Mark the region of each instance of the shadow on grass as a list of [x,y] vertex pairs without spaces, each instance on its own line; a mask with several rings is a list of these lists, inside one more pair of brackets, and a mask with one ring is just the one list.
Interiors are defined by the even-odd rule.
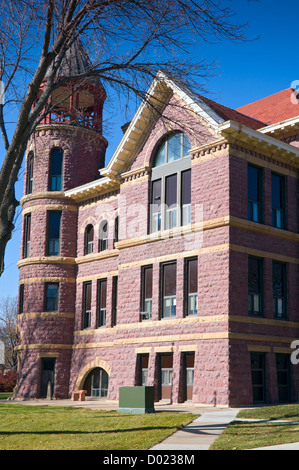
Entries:
[[60,430],[38,431],[39,430],[33,431],[8,431],[0,432],[0,436],[23,435],[83,435],[87,434],[98,435],[104,434],[125,433],[145,431],[150,431],[161,430],[165,431],[168,430],[176,432],[182,428],[179,426],[161,426],[159,427],[155,426],[153,427],[138,427],[126,429],[101,430],[100,431],[88,430],[84,431],[72,430]]

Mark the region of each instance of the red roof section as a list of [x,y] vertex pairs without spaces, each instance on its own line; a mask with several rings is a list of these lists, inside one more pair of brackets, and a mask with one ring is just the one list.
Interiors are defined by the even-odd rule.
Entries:
[[296,98],[297,94],[293,94],[295,90],[291,88],[287,89],[236,109],[239,112],[258,120],[265,122],[267,125],[277,123],[294,117],[299,116],[299,102]]
[[256,130],[266,126],[264,122],[244,114],[238,111],[227,107],[207,98],[200,95],[197,95],[207,104],[222,118],[226,121],[230,120],[237,122],[250,128]]

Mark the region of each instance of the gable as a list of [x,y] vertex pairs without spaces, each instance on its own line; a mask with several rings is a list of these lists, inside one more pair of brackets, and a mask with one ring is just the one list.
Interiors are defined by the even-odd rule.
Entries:
[[[164,119],[165,128],[164,133],[186,125],[191,129],[194,122],[198,125],[199,121],[203,127],[202,127],[209,136],[209,139],[216,138],[218,126],[225,121],[209,104],[204,102],[200,97],[181,84],[179,85],[169,78],[163,73],[159,72],[147,93],[147,98],[142,102],[133,119],[129,125],[114,154],[106,167],[100,170],[101,175],[113,179],[119,179],[121,174],[130,170],[135,159],[155,128],[157,132],[157,123]],[[176,110],[171,114],[170,109]]]

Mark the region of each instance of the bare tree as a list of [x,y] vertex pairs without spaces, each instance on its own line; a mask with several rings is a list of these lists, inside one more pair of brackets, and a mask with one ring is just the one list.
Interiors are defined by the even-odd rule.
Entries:
[[[19,204],[15,196],[15,186],[28,140],[45,113],[50,112],[49,99],[54,90],[62,84],[57,73],[67,51],[78,38],[92,54],[93,66],[86,75],[64,78],[64,82],[73,79],[86,79],[87,75],[99,77],[105,87],[112,87],[121,92],[131,93],[143,98],[149,83],[160,69],[192,86],[205,78],[211,70],[211,65],[202,60],[188,56],[190,46],[205,41],[215,42],[221,40],[244,41],[244,26],[234,23],[228,0],[218,1],[214,0],[2,0],[0,7],[1,28],[0,33],[0,79],[4,84],[5,99],[0,101],[0,126],[5,152],[0,174],[0,276],[3,272],[5,249],[13,231],[16,208]],[[18,106],[18,118],[10,139],[7,124],[9,110],[12,105]],[[47,81],[41,94],[37,95],[46,76]]]
[[11,369],[15,369],[17,366],[17,355],[15,349],[17,341],[17,333],[16,329],[17,317],[17,297],[9,297],[5,298],[0,298],[0,340],[4,343],[5,347],[5,367]]

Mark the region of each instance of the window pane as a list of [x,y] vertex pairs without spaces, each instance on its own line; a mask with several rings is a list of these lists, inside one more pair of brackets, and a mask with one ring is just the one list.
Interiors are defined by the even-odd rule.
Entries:
[[278,208],[282,208],[282,188],[283,186],[282,181],[282,177],[278,175],[272,174],[272,207]]
[[162,316],[163,318],[170,317],[174,317],[176,314],[176,263],[171,263],[173,264],[168,264],[163,266],[163,295]]
[[257,259],[251,258],[249,258],[249,269],[248,284],[249,292],[255,294],[259,294],[261,291],[261,261]]
[[182,191],[181,189],[182,195],[182,203],[183,205],[187,204],[191,204],[191,170],[187,170],[182,173]]
[[284,177],[280,176],[281,175],[272,174],[272,180],[271,178],[272,184],[272,226],[279,228],[283,228],[284,224],[284,188],[285,186],[284,181]]
[[151,218],[152,216],[151,225],[151,231],[153,232],[160,231],[161,229],[161,179],[157,180],[152,183],[152,189],[151,210]]
[[274,315],[278,317],[282,317],[287,315],[287,309],[286,282],[286,265],[282,263],[273,262],[273,295],[274,303],[273,301],[274,309]]
[[144,320],[151,319],[152,311],[152,279],[153,271],[152,267],[147,267],[142,269],[142,310],[141,319]]
[[197,259],[192,260],[187,260],[187,293],[186,291],[187,299],[185,300],[187,309],[186,311],[186,315],[196,315],[198,310],[198,300],[197,289],[198,291],[197,282],[198,276],[197,272],[197,268],[198,264]]
[[166,178],[166,204],[169,208],[170,207],[177,204],[177,176],[176,174],[170,176]]
[[248,165],[248,219],[257,222],[261,222],[261,190],[262,178],[261,169]]
[[181,158],[182,142],[182,133],[178,133],[169,137],[168,141],[167,152],[167,163],[177,160]]
[[31,194],[33,189],[33,159],[34,157],[33,152],[30,152],[28,156],[28,160],[27,175],[27,194]]
[[59,213],[51,212],[49,218],[49,238],[55,239],[54,238],[58,239],[60,235],[60,227],[61,213]]
[[107,222],[103,223],[103,224],[101,228],[100,237],[100,251],[104,251],[108,249],[108,224]]
[[89,283],[85,283],[85,308],[86,310],[90,310],[91,308],[91,283],[87,282]]
[[166,163],[165,156],[165,154],[166,142],[164,142],[159,149],[156,155],[155,160],[153,166],[154,167],[162,165]]
[[177,226],[177,221],[176,217],[177,211],[177,174],[170,176],[166,178],[166,204],[167,208],[166,211],[166,229],[170,229]]
[[144,285],[145,295],[145,299],[151,299],[152,297],[152,277],[153,271],[152,267],[149,267],[144,269]]
[[20,314],[23,313],[24,309],[24,284],[21,284],[19,290],[19,312]]
[[50,212],[49,215],[49,219],[48,240],[48,255],[58,255],[59,253],[60,231],[61,213],[55,212]]
[[248,271],[248,310],[249,314],[256,315],[261,315],[262,313],[262,262],[261,260],[253,258],[249,258]]
[[259,190],[259,171],[256,167],[248,166],[248,199],[254,201],[259,201],[260,197]]
[[90,327],[91,317],[91,289],[92,285],[91,282],[87,282],[83,284],[83,326],[84,328],[88,328]]
[[25,233],[24,242],[24,258],[29,257],[30,255],[30,245],[31,227],[31,214],[27,214],[25,217],[24,224],[25,224],[24,229]]
[[99,327],[107,325],[106,324],[106,308],[107,288],[107,282],[106,280],[102,280],[98,282],[98,325]]
[[116,276],[114,277],[113,278],[113,288],[112,307],[112,321],[114,327],[117,323],[117,314],[118,296],[118,277]]
[[59,284],[47,284],[46,287],[46,311],[57,311],[58,309],[58,298]]
[[61,149],[54,149],[51,151],[50,162],[50,190],[53,191],[60,191],[61,189],[62,164],[63,154]]
[[188,137],[184,134],[183,135],[183,157],[191,155],[189,154],[189,150],[191,149],[191,145]]
[[163,275],[164,277],[163,282],[164,288],[163,290],[164,296],[175,296],[176,294],[176,265],[177,264],[173,263],[172,264],[164,265],[163,270]]
[[100,284],[100,308],[106,308],[106,304],[107,288],[107,281],[101,281]]
[[193,259],[195,260],[189,260],[188,263],[188,293],[197,293],[197,283],[198,275],[197,271],[198,267],[198,263],[197,259]]

